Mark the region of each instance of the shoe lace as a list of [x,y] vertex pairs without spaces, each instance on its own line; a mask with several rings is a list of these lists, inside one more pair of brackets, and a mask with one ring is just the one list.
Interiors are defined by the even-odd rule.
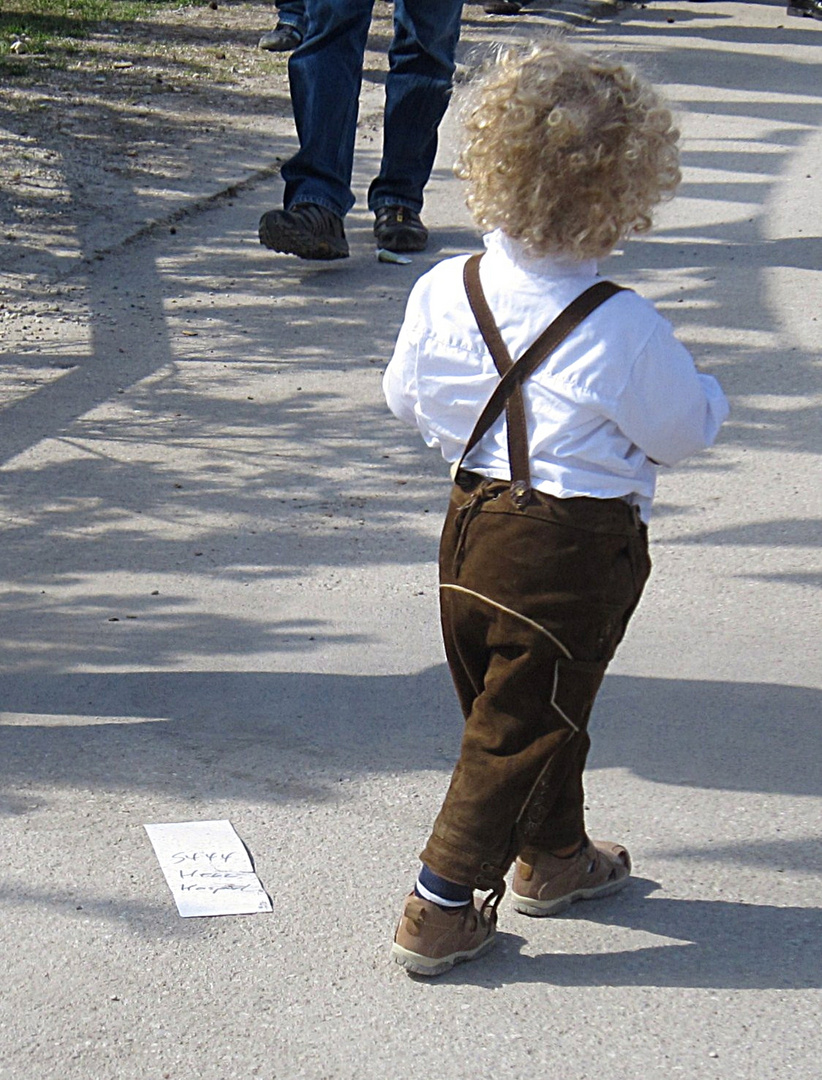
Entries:
[[496,919],[498,907],[505,894],[507,886],[503,879],[496,888],[492,890],[484,900],[479,911],[480,916],[490,919]]
[[340,232],[340,220],[332,211],[313,203],[298,203],[292,207],[292,213],[303,220],[308,226],[316,231],[330,231],[336,234]]
[[391,205],[378,208],[376,213],[378,226],[388,226],[408,224],[413,225],[421,224],[419,216],[416,212],[402,205]]

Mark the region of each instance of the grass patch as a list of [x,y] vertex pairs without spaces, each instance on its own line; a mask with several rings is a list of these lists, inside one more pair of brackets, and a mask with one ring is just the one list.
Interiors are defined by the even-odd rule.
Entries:
[[67,56],[77,49],[71,43],[87,39],[104,24],[131,23],[157,12],[204,5],[207,0],[81,0],[0,0],[0,74],[23,75],[34,60],[41,66],[63,68]]

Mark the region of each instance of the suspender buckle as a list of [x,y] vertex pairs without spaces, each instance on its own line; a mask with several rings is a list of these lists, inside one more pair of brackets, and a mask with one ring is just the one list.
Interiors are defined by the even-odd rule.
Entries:
[[512,501],[517,509],[522,510],[530,503],[531,489],[530,484],[523,480],[516,480],[511,482],[510,489],[510,494]]

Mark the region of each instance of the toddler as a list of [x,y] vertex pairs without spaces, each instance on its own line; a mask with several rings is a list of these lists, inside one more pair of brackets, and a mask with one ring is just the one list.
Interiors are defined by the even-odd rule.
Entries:
[[[584,824],[582,776],[590,741],[586,728],[595,696],[650,574],[646,529],[659,465],[670,466],[713,442],[728,410],[724,395],[713,377],[697,373],[692,358],[651,303],[598,277],[597,262],[630,234],[649,230],[652,210],[679,182],[677,131],[660,95],[631,68],[554,40],[523,53],[508,52],[482,79],[465,113],[466,138],[457,172],[468,184],[468,206],[486,233],[484,255],[446,259],[416,282],[383,384],[388,406],[452,464],[454,483],[439,549],[441,619],[446,655],[466,722],[460,756],[425,848],[415,890],[405,901],[392,949],[393,958],[410,972],[432,977],[492,946],[505,877],[514,859],[513,907],[527,916],[551,916],[575,901],[612,894],[627,884],[632,862],[623,845],[589,840]],[[489,893],[475,904],[474,890]]]

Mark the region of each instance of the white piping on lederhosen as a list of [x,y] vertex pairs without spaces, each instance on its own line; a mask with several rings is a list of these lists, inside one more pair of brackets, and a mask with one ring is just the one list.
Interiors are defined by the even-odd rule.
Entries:
[[[512,609],[473,590],[454,584],[441,584],[440,589],[450,589],[473,597],[511,616],[524,622],[550,640],[564,655],[568,660],[573,660],[573,656],[567,648],[557,637],[536,621]],[[559,666],[555,663],[554,672],[554,679],[550,704],[562,718],[575,732],[579,732],[579,728],[561,708],[556,699],[559,674]]]

